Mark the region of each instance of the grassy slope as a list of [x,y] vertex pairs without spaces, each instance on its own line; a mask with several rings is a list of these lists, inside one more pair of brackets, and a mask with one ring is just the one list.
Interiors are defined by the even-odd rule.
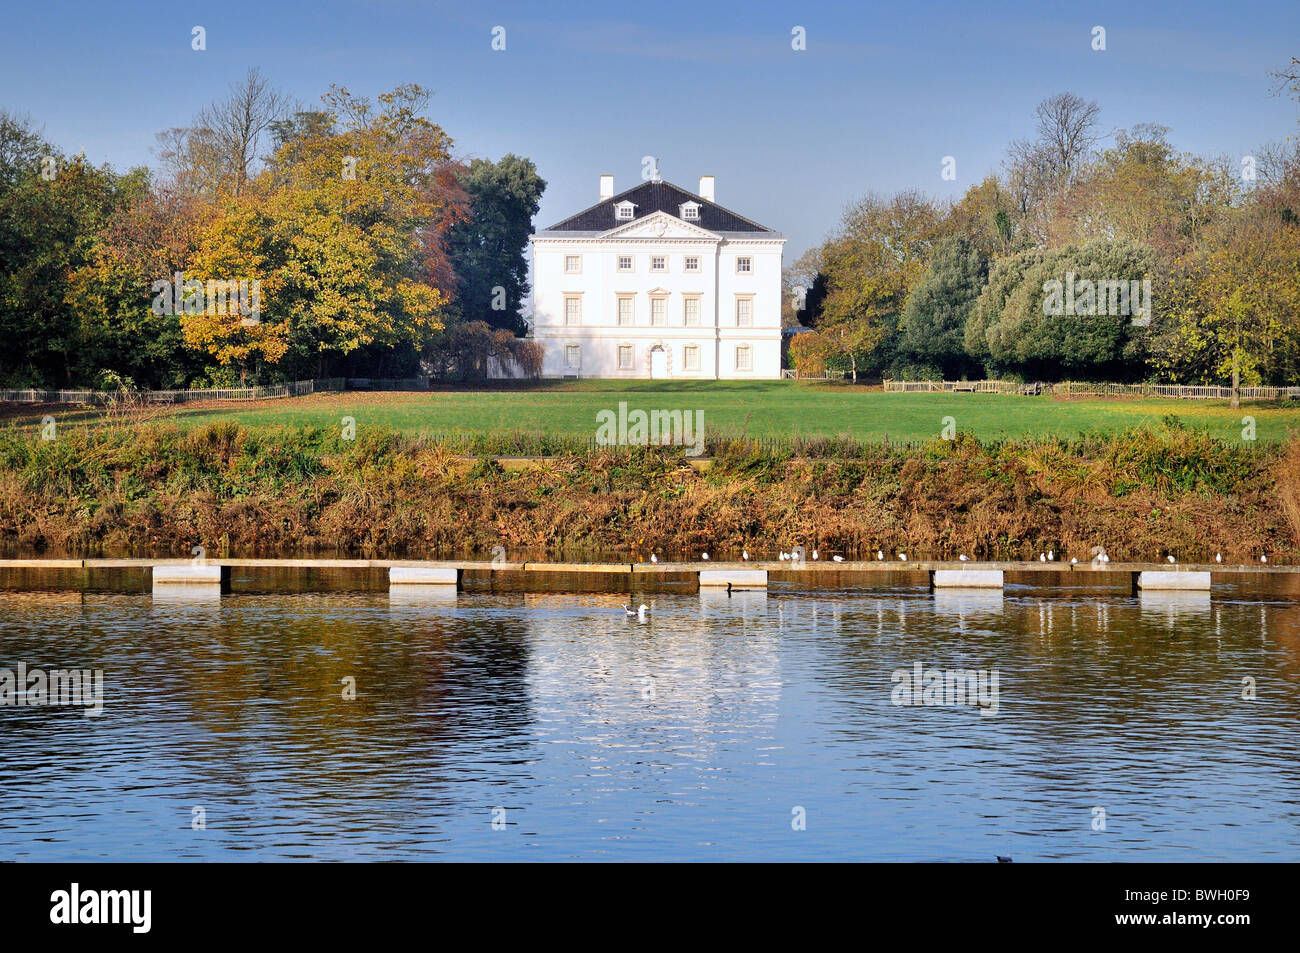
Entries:
[[[1231,410],[1225,401],[1123,400],[1058,400],[1048,397],[960,394],[888,394],[865,388],[796,382],[720,382],[582,381],[537,385],[507,390],[452,390],[429,393],[340,393],[265,402],[181,407],[167,412],[183,427],[230,419],[251,428],[313,426],[334,429],[344,415],[355,417],[358,427],[377,426],[412,433],[450,434],[519,431],[590,437],[595,432],[597,412],[627,401],[630,409],[701,410],[707,431],[752,437],[851,436],[861,440],[928,440],[938,435],[945,415],[955,418],[957,428],[983,440],[1050,435],[1068,437],[1091,431],[1111,433],[1157,424],[1169,413],[1225,442],[1241,443],[1243,415],[1255,417],[1259,442],[1285,441],[1289,430],[1300,431],[1300,407],[1268,403],[1245,404],[1240,412]],[[14,409],[9,420],[27,426],[36,424],[44,410]],[[58,414],[61,424],[75,426],[94,415],[73,412]]]

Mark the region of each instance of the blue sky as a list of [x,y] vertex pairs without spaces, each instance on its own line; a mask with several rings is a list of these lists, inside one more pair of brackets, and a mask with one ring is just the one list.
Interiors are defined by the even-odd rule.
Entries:
[[[867,192],[916,187],[938,197],[951,197],[999,166],[1010,140],[1030,134],[1035,103],[1065,89],[1099,102],[1107,130],[1152,120],[1172,127],[1171,138],[1180,150],[1237,156],[1297,133],[1300,105],[1271,94],[1269,71],[1300,55],[1300,2],[1266,0],[1235,8],[1218,2],[969,4],[956,2],[852,3],[451,3],[323,0],[298,4],[230,2],[106,3],[101,0],[44,0],[7,6],[0,50],[0,107],[29,114],[60,147],[118,167],[151,162],[155,132],[185,122],[253,65],[309,106],[333,82],[372,96],[407,81],[434,89],[430,115],[454,137],[459,155],[495,158],[512,151],[532,158],[549,184],[536,225],[545,226],[594,202],[600,172],[613,172],[619,190],[637,182],[644,154],[659,156],[663,178],[692,189],[701,173],[716,175],[718,201],[789,236],[787,262],[821,239],[849,201]],[[191,27],[207,30],[207,51],[191,51]],[[939,177],[945,154],[957,159],[956,182]],[[791,28],[806,28],[807,50],[791,50]],[[506,51],[491,50],[491,29],[506,27]],[[1106,27],[1106,52],[1091,50],[1091,30]]]

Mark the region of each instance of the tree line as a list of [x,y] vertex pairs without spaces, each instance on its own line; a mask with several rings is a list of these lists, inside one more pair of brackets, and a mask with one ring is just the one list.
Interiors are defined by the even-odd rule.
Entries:
[[[867,196],[848,207],[834,231],[787,270],[786,322],[809,328],[790,339],[790,362],[801,372],[920,379],[968,379],[987,376],[1026,380],[1152,381],[1191,384],[1294,384],[1300,377],[1300,145],[1296,136],[1243,157],[1204,157],[1176,152],[1163,125],[1145,124],[1103,135],[1098,104],[1061,92],[1037,106],[1034,137],[1011,144],[1002,170],[973,185],[956,201],[941,204],[916,191]],[[1279,90],[1300,96],[1299,60],[1275,73]]]
[[190,123],[157,134],[158,169],[133,168],[121,173],[58,150],[28,118],[0,111],[0,375],[2,387],[188,388],[336,376],[405,377],[426,370],[461,379],[485,376],[491,359],[535,375],[541,365],[519,309],[527,293],[527,238],[545,186],[532,161],[512,154],[498,160],[453,158],[451,136],[425,116],[430,94],[417,85],[402,85],[373,101],[332,85],[317,109],[294,104],[254,68],[222,100],[201,109]]

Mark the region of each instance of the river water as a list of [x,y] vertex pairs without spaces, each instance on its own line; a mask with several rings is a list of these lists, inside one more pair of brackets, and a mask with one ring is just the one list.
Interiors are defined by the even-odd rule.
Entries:
[[[90,718],[77,706],[0,706],[0,860],[246,859],[719,860],[871,859],[993,862],[997,854],[1021,860],[1296,860],[1300,854],[1300,609],[1289,599],[1110,593],[933,593],[899,588],[849,591],[636,595],[650,606],[645,623],[626,617],[620,593],[343,592],[172,597],[115,592],[0,591],[0,667],[102,669],[103,713]],[[918,669],[976,673],[972,699],[940,691],[930,704],[899,704]]]

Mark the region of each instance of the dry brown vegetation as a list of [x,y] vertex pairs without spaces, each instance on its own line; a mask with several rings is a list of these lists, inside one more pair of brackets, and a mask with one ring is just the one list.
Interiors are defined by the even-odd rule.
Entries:
[[370,432],[350,443],[312,429],[261,435],[227,423],[186,431],[164,424],[100,428],[45,442],[17,430],[0,431],[0,544],[24,553],[187,555],[199,543],[214,557],[305,552],[345,555],[488,558],[494,546],[503,545],[511,558],[697,558],[702,549],[721,559],[747,549],[764,558],[798,544],[849,557],[901,550],[916,558],[1033,558],[1050,547],[1067,560],[1101,544],[1114,559],[1153,560],[1170,551],[1181,559],[1257,560],[1262,552],[1286,562],[1300,553],[1300,440],[1278,448],[1234,448],[1177,427],[1068,441],[982,444],[967,436],[909,451],[875,445],[807,444],[795,456],[740,442],[713,445],[714,466],[699,472],[677,453],[642,448],[566,454],[508,470],[490,459],[465,459],[452,447],[391,432]]

